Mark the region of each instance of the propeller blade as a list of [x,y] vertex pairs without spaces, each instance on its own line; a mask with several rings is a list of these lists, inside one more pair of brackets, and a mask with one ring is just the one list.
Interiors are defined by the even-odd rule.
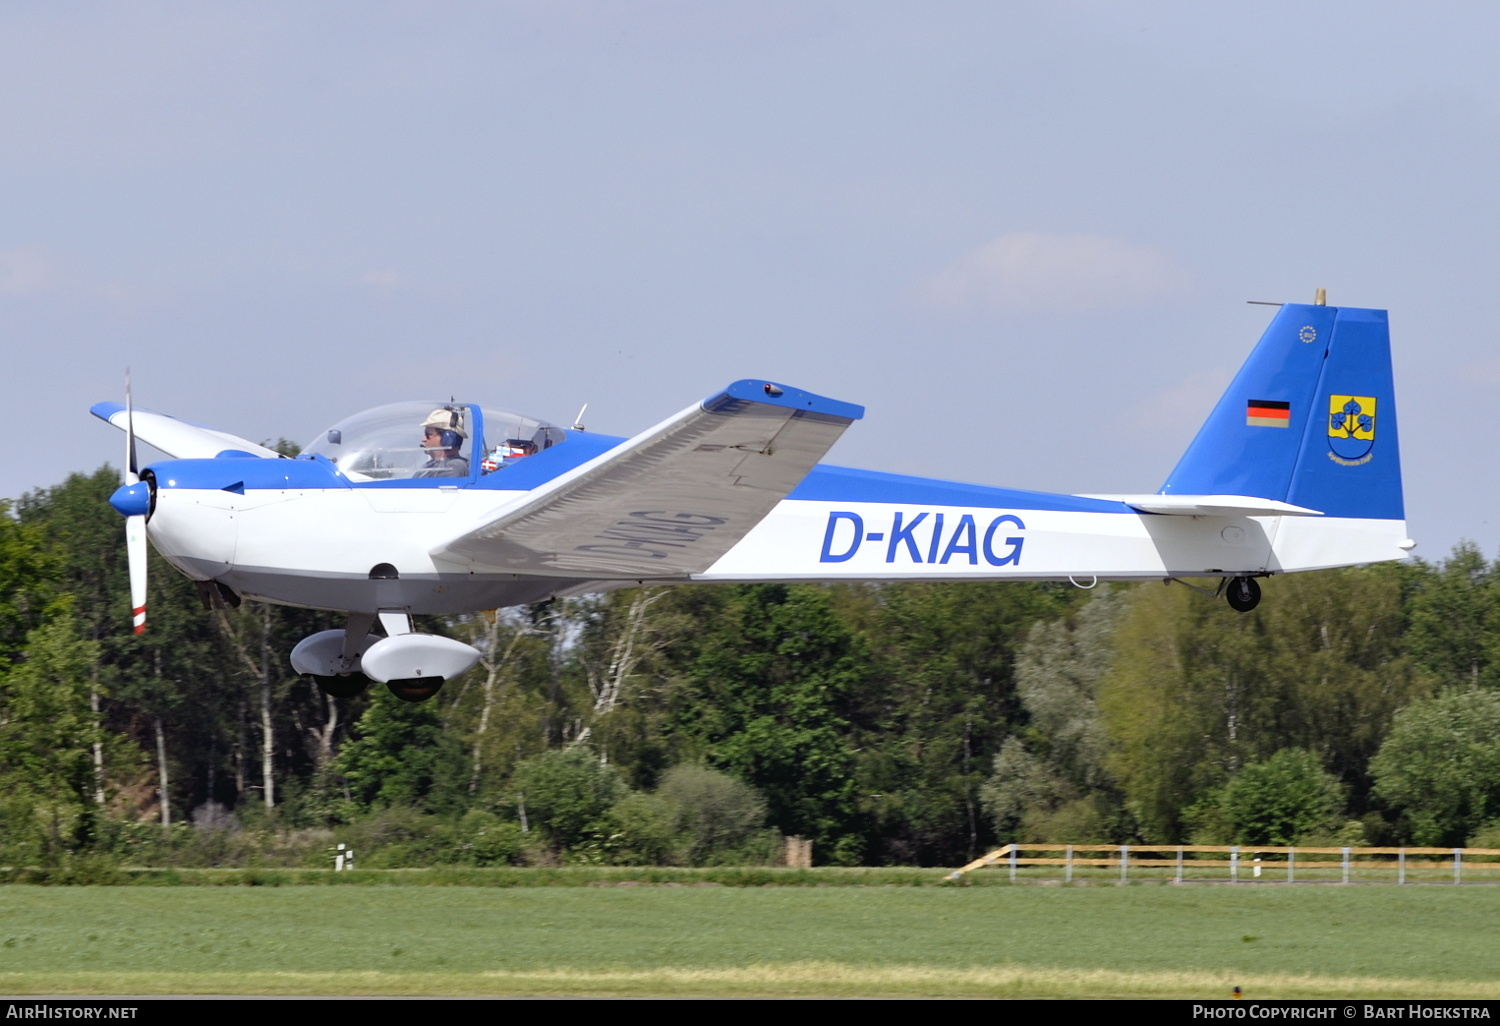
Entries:
[[[146,515],[126,516],[126,536],[133,632],[138,635],[144,633],[146,617],[147,555]],[[139,478],[133,423],[133,411],[129,368],[126,370],[126,442],[127,446],[124,479],[125,486],[137,485]]]
[[126,534],[133,630],[135,634],[144,633],[146,620],[147,552],[146,517],[142,515],[126,517]]
[[138,483],[139,479],[135,440],[133,429],[133,412],[129,369],[127,367],[125,392],[126,404],[126,455],[124,475],[124,484],[128,486]]

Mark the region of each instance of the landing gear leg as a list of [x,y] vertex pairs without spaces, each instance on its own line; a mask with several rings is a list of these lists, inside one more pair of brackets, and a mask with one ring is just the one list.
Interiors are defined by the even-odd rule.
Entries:
[[344,667],[352,666],[357,657],[367,645],[368,634],[376,619],[374,614],[354,612],[349,612],[342,649],[342,659]]
[[1254,578],[1246,577],[1236,577],[1230,581],[1226,590],[1226,597],[1230,607],[1239,612],[1248,612],[1256,608],[1261,599],[1261,589],[1258,583]]

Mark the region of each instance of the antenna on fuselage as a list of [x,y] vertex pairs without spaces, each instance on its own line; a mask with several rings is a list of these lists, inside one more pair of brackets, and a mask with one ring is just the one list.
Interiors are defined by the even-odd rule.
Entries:
[[589,404],[585,403],[578,413],[572,426],[572,430],[579,431],[586,431],[583,419]]

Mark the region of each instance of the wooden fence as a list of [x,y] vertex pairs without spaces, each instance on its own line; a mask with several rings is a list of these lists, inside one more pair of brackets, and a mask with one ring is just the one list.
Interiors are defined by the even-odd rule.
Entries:
[[[1299,871],[1304,882],[1327,881],[1333,876],[1327,870],[1338,870],[1338,882],[1349,883],[1354,875],[1406,884],[1410,878],[1462,882],[1466,872],[1471,875],[1500,872],[1500,849],[1413,847],[1281,847],[1269,846],[1008,844],[948,875],[947,880],[961,880],[969,873],[985,867],[1007,866],[1012,883],[1023,867],[1056,867],[1065,882],[1071,882],[1077,869],[1117,871],[1119,883],[1128,882],[1133,871],[1138,878],[1240,882],[1246,880],[1297,882]],[[1049,877],[1053,874],[1027,873],[1027,877]]]

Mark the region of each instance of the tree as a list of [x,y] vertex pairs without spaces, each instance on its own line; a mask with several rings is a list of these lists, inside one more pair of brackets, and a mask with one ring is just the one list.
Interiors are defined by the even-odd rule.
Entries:
[[1023,731],[1005,740],[981,796],[999,834],[1025,840],[1094,841],[1121,840],[1120,797],[1106,768],[1107,738],[1098,706],[1098,689],[1114,660],[1113,633],[1127,602],[1124,593],[1105,589],[1065,617],[1034,624],[1016,659],[1016,688],[1029,721]]
[[[278,782],[292,776],[308,777],[326,767],[332,755],[334,737],[339,728],[339,703],[296,674],[288,660],[288,652],[305,636],[335,627],[333,614],[259,602],[245,602],[233,609],[215,609],[212,615],[217,631],[216,642],[226,650],[225,671],[233,695],[225,695],[223,705],[233,703],[236,732],[236,771],[241,791],[253,786],[245,782],[246,765],[259,761],[261,801],[267,811],[277,807]],[[249,737],[253,729],[260,735],[252,753]]]
[[467,791],[468,774],[462,746],[454,734],[446,730],[433,703],[406,703],[378,684],[371,689],[371,701],[355,727],[356,739],[344,746],[337,759],[337,769],[346,777],[352,798],[363,807],[373,808],[404,805],[428,811],[447,811],[460,806]]
[[1123,788],[1129,808],[1145,838],[1168,843],[1186,835],[1184,812],[1247,766],[1289,746],[1309,750],[1350,789],[1349,801],[1356,816],[1369,807],[1367,765],[1398,708],[1427,690],[1403,652],[1402,576],[1399,567],[1376,566],[1268,578],[1264,602],[1252,613],[1240,614],[1184,589],[1141,584],[1133,589],[1115,638],[1117,659],[1101,688],[1101,706],[1111,746],[1109,768]]
[[682,694],[677,729],[698,741],[704,761],[753,784],[767,799],[772,823],[784,833],[812,837],[818,860],[834,864],[858,864],[864,850],[850,709],[851,698],[870,671],[867,649],[840,619],[826,590],[806,586],[754,585],[699,593],[700,629],[687,652],[691,689]]
[[1108,767],[1125,792],[1127,807],[1148,842],[1177,841],[1183,830],[1182,812],[1203,792],[1223,782],[1227,775],[1221,748],[1236,741],[1234,717],[1224,714],[1224,682],[1205,681],[1195,670],[1191,641],[1181,636],[1198,631],[1206,602],[1186,589],[1143,585],[1130,589],[1127,607],[1115,636],[1116,662],[1100,686],[1100,707],[1111,742]]
[[1396,715],[1394,724],[1371,765],[1377,797],[1399,815],[1403,830],[1416,845],[1461,845],[1485,823],[1500,816],[1500,692],[1489,690],[1453,690],[1430,699],[1413,703]]
[[1263,760],[1283,747],[1298,747],[1313,752],[1324,767],[1347,786],[1351,811],[1358,816],[1370,810],[1368,766],[1400,707],[1431,692],[1431,680],[1419,673],[1406,653],[1407,633],[1403,597],[1408,575],[1400,564],[1378,565],[1274,578],[1271,607],[1256,610],[1262,620],[1261,639],[1252,655],[1261,668],[1262,715],[1247,722],[1245,761]]
[[445,723],[464,734],[470,751],[469,793],[474,800],[491,804],[498,800],[518,758],[537,752],[544,741],[539,724],[545,719],[542,697],[524,686],[527,666],[548,662],[548,636],[533,628],[533,619],[522,610],[508,610],[489,616],[466,617],[454,624],[459,636],[483,652],[477,672],[441,694],[447,705]]
[[1460,542],[1446,561],[1435,567],[1420,563],[1413,567],[1414,588],[1409,603],[1410,626],[1409,649],[1419,667],[1443,683],[1490,687],[1500,683],[1500,583],[1495,572],[1472,542]]
[[567,749],[547,751],[518,765],[512,781],[518,810],[526,827],[538,827],[557,854],[566,854],[605,832],[604,818],[612,806],[626,796],[627,789],[616,770],[600,761],[596,753],[583,745]]
[[651,786],[670,762],[668,727],[673,692],[677,683],[668,667],[668,652],[696,627],[670,589],[648,588],[622,590],[573,602],[571,609],[577,626],[577,642],[570,654],[566,691],[577,742],[587,742],[626,773],[634,786]]
[[26,494],[17,506],[21,522],[48,546],[52,571],[51,582],[58,592],[71,596],[71,610],[81,636],[92,641],[121,638],[130,634],[129,582],[125,551],[123,521],[107,502],[120,483],[119,473],[107,465],[89,475],[72,473],[60,485]]
[[869,807],[870,850],[882,861],[936,865],[959,865],[975,856],[993,835],[983,811],[980,792],[1001,745],[1024,718],[1015,683],[1015,656],[1032,624],[1060,616],[1084,593],[1067,586],[1013,582],[905,583],[840,593],[847,617],[859,627],[876,659],[855,703],[860,791]]
[[0,669],[14,661],[25,648],[28,633],[41,624],[48,612],[56,609],[57,594],[55,586],[61,571],[55,553],[48,549],[45,532],[40,526],[12,517],[9,503],[0,500]]
[[607,812],[609,857],[618,864],[699,866],[763,863],[777,857],[783,840],[778,831],[765,829],[767,803],[755,789],[729,775],[704,766],[688,764],[667,769],[656,792],[635,791],[627,795]]
[[93,746],[104,738],[89,704],[90,678],[97,659],[97,644],[77,638],[75,622],[69,616],[58,616],[29,633],[25,659],[10,668],[0,680],[0,786],[13,804],[10,816],[12,829],[16,812],[29,807],[41,828],[41,857],[54,859],[87,843],[96,812]]
[[671,811],[674,830],[674,860],[680,864],[692,866],[706,865],[733,855],[764,827],[768,809],[764,797],[753,787],[727,774],[702,766],[685,765],[672,768],[664,774],[655,794]]
[[1292,845],[1305,836],[1333,832],[1342,820],[1344,789],[1337,778],[1325,772],[1314,753],[1299,749],[1283,749],[1267,760],[1246,765],[1223,790],[1223,808],[1235,841],[1242,844]]
[[[27,494],[19,506],[24,525],[45,537],[56,572],[53,588],[72,610],[80,635],[95,644],[98,657],[90,676],[90,705],[107,733],[127,732],[156,765],[158,807],[163,823],[170,823],[173,791],[192,788],[199,778],[211,789],[215,775],[210,763],[174,759],[174,755],[198,752],[223,758],[229,746],[214,743],[222,726],[212,718],[221,703],[215,700],[223,659],[209,623],[198,612],[199,602],[190,583],[153,552],[148,553],[148,631],[139,637],[131,632],[128,572],[121,518],[107,504],[119,481],[118,474],[107,465],[90,475],[74,474],[55,487]],[[100,783],[109,772],[101,745],[94,751],[95,773]],[[190,769],[186,779],[168,767],[185,762]],[[125,763],[134,772],[138,760],[127,756]]]
[[[994,823],[998,836],[1025,840],[1053,840],[1047,837],[1033,837],[1024,822],[1028,813],[1037,810],[1049,811],[1057,806],[1064,793],[1064,784],[1030,751],[1019,737],[1006,738],[993,762],[992,773],[981,789],[981,802]],[[1082,841],[1089,838],[1080,837],[1066,839]]]

